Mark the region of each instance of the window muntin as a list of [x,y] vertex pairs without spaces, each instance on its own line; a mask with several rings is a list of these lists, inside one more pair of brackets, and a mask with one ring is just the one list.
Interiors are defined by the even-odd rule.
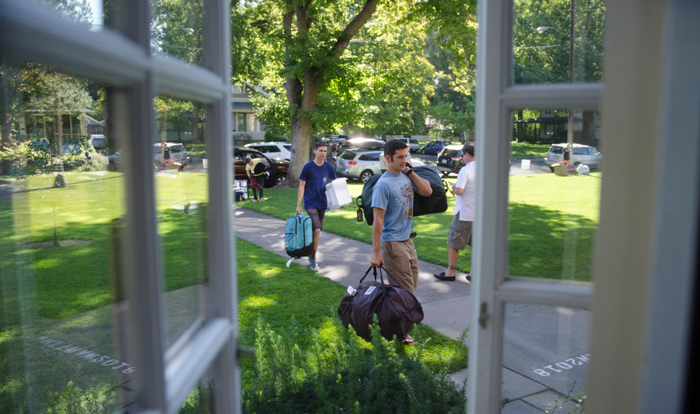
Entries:
[[[565,107],[595,109],[599,107],[603,85],[591,83],[570,84],[565,76],[563,81],[548,75],[524,82],[514,75],[518,50],[524,45],[518,38],[517,9],[525,1],[495,0],[488,2],[488,6],[479,8],[479,39],[477,63],[477,83],[480,92],[477,96],[476,120],[477,184],[475,236],[475,265],[472,269],[478,281],[472,287],[472,325],[476,332],[470,332],[470,371],[481,380],[468,384],[469,412],[497,413],[501,410],[504,331],[504,305],[516,301],[544,305],[566,306],[584,309],[590,308],[591,284],[571,283],[558,283],[513,277],[509,255],[510,244],[513,238],[509,231],[509,199],[513,198],[509,175],[509,163],[512,171],[511,145],[516,111],[522,108],[546,109]],[[537,25],[531,25],[530,30],[537,29]],[[582,79],[575,76],[574,81],[578,82]],[[548,150],[546,144],[541,152]]]
[[[125,264],[130,270],[122,273],[127,285],[135,287],[138,292],[128,305],[121,303],[116,314],[122,319],[116,330],[115,343],[123,349],[129,344],[129,359],[140,361],[134,373],[140,381],[129,381],[129,387],[117,387],[118,391],[129,395],[122,400],[128,404],[137,397],[142,407],[161,412],[173,412],[210,368],[214,385],[219,387],[214,405],[218,412],[236,412],[241,402],[236,401],[237,363],[232,356],[235,352],[235,268],[231,262],[234,250],[231,238],[230,200],[226,200],[230,183],[230,141],[220,139],[230,132],[230,105],[228,79],[228,7],[223,2],[205,0],[207,25],[211,35],[206,44],[207,70],[169,59],[144,56],[144,46],[148,47],[148,8],[146,2],[128,2],[116,0],[112,17],[122,14],[133,24],[124,29],[124,35],[105,30],[92,32],[28,1],[5,0],[0,18],[0,43],[4,58],[16,62],[31,60],[42,65],[52,64],[69,74],[78,74],[103,83],[108,89],[109,108],[116,114],[112,127],[119,132],[114,134],[130,144],[121,154],[127,166],[124,173],[128,183],[123,187],[129,218],[122,233],[128,254]],[[216,216],[221,218],[219,235],[214,237],[210,265],[218,269],[208,281],[214,288],[207,303],[209,319],[201,331],[193,335],[192,340],[207,343],[208,347],[183,345],[181,354],[170,353],[166,365],[162,361],[160,290],[155,287],[160,274],[155,231],[151,214],[155,212],[152,187],[153,161],[149,140],[153,137],[150,95],[154,90],[192,98],[206,104],[211,117],[207,128],[213,132],[207,141],[212,150],[209,162],[211,186],[218,189],[210,201]],[[2,260],[17,261],[5,255],[13,249],[0,249]],[[32,406],[29,412],[43,412],[42,407]],[[80,54],[57,52],[66,50],[83,50]],[[12,36],[8,33],[31,33],[31,36]],[[17,302],[11,291],[9,302]],[[225,347],[230,351],[225,354],[220,351]],[[39,381],[43,378],[28,378]]]

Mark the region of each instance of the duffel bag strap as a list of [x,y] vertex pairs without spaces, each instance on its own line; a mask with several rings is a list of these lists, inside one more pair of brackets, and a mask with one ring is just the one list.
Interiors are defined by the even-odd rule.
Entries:
[[369,274],[370,270],[374,269],[374,278],[376,282],[376,268],[374,268],[370,266],[367,270],[363,276],[360,280],[359,283],[362,283],[367,276]]
[[[381,266],[380,267],[380,279],[382,276],[382,271],[386,273],[388,277],[387,279],[389,279],[389,278],[395,282],[398,286],[404,289],[405,289],[399,281],[388,272],[386,268],[385,269],[383,265]],[[382,279],[382,285],[384,285],[383,278]]]

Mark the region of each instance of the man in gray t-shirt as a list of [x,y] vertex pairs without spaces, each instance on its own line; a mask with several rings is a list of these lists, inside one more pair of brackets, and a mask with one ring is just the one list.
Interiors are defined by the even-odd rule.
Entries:
[[432,195],[432,189],[428,181],[414,173],[406,162],[408,152],[406,143],[400,140],[391,140],[384,146],[384,154],[387,164],[387,171],[378,180],[373,191],[372,201],[374,220],[372,233],[373,245],[371,263],[374,267],[384,265],[389,273],[405,288],[413,293],[417,287],[418,272],[417,257],[414,244],[410,238],[413,221],[413,185],[415,184],[418,194],[425,196]]

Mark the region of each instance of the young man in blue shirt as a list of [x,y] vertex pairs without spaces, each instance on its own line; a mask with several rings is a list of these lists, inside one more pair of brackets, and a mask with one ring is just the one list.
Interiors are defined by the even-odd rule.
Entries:
[[300,182],[298,192],[298,201],[296,211],[299,215],[302,211],[302,199],[306,212],[312,220],[313,236],[313,251],[309,259],[309,268],[315,271],[319,269],[316,259],[316,254],[318,247],[320,234],[323,224],[326,208],[327,210],[326,184],[335,179],[336,175],[334,167],[325,161],[328,151],[327,143],[321,141],[316,143],[313,151],[314,155],[314,160],[310,161],[304,165],[299,177]]
[[[383,265],[387,270],[404,288],[413,293],[417,287],[418,275],[418,260],[414,244],[411,239],[411,235],[413,224],[413,208],[414,194],[413,185],[415,184],[417,193],[423,196],[429,196],[433,193],[429,181],[419,176],[407,165],[408,145],[402,140],[393,140],[384,145],[384,156],[386,160],[387,170],[377,181],[373,191],[372,201],[374,220],[372,231],[372,247],[371,266],[375,267]],[[401,341],[412,346],[418,343],[408,335]]]

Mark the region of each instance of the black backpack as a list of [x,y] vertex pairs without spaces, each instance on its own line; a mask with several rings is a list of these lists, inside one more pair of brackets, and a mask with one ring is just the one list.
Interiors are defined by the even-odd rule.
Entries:
[[[414,173],[429,181],[433,190],[431,195],[427,197],[414,193],[414,197],[413,216],[415,217],[427,214],[432,214],[441,213],[447,210],[447,184],[441,180],[436,168],[432,165],[414,167]],[[368,225],[373,225],[373,208],[371,204],[374,186],[381,175],[381,173],[370,178],[364,185],[362,193],[356,200],[356,204],[358,207],[358,222],[360,217],[359,212],[361,210]],[[417,189],[414,184],[414,191]]]
[[256,175],[260,175],[268,171],[268,166],[266,162],[267,161],[261,160],[255,166],[253,170],[253,174]]

